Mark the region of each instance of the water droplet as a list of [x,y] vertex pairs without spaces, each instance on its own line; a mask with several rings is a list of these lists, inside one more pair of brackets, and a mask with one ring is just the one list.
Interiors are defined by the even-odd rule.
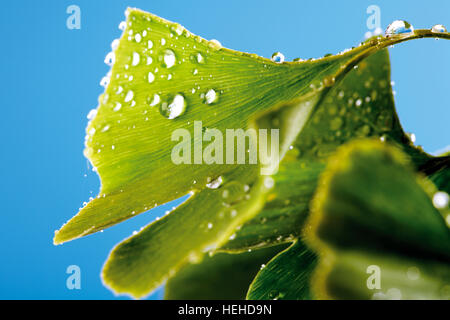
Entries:
[[209,89],[205,95],[204,96],[206,105],[207,104],[211,104],[218,101],[218,95],[214,89]]
[[115,60],[115,56],[114,52],[109,52],[106,56],[104,60],[105,64],[109,65],[107,66],[112,66],[114,64]]
[[175,65],[176,59],[175,54],[172,50],[168,49],[164,51],[164,58],[163,56],[164,63],[167,68],[170,68]]
[[206,184],[206,187],[212,189],[216,189],[220,187],[223,181],[222,177],[220,175],[219,177],[213,180]]
[[151,49],[153,46],[153,42],[150,40],[149,39],[147,44],[149,45],[147,45],[148,49]]
[[177,94],[174,98],[172,102],[170,104],[166,103],[163,103],[160,108],[160,113],[165,117],[168,119],[174,119],[178,117],[185,112],[186,108],[186,103],[184,98],[181,94]]
[[134,66],[138,65],[140,61],[140,57],[139,53],[135,52],[133,52],[132,59],[132,66]]
[[114,39],[111,44],[111,49],[114,51],[118,48],[120,41],[119,39]]
[[283,63],[285,59],[284,55],[280,52],[276,52],[272,54],[271,60],[274,62],[279,63]]
[[100,82],[100,85],[105,88],[107,87],[110,81],[110,78],[107,76],[106,76],[102,78]]
[[149,105],[152,106],[154,106],[158,104],[159,102],[160,104],[160,96],[158,94],[154,94],[153,97],[153,98],[150,103]]
[[211,41],[210,39],[209,46],[212,48],[216,50],[220,49],[221,47],[222,49],[222,44],[217,40],[216,39],[212,39]]
[[97,114],[97,109],[93,109],[88,113],[87,118],[88,120],[92,120]]
[[208,223],[207,227],[208,229],[212,229],[213,228],[213,224],[212,223]]
[[120,22],[120,23],[118,27],[121,31],[124,31],[126,28],[126,23],[127,22],[124,21]]
[[134,95],[133,91],[129,90],[131,91],[127,91],[129,92],[127,93],[124,101],[127,102],[131,101],[132,100]]
[[438,209],[442,209],[446,208],[449,204],[449,195],[445,192],[439,191],[441,192],[436,192],[433,196],[433,197],[432,201],[434,206]]
[[160,43],[161,41],[161,45],[165,45],[166,44],[166,40],[163,38],[161,38]]
[[151,83],[155,80],[155,77],[153,73],[151,72],[149,72],[148,75],[148,82]]
[[201,64],[205,62],[205,60],[201,53],[197,53],[195,56],[196,61]]
[[135,41],[138,43],[141,41],[142,37],[138,32],[135,36]]
[[434,25],[431,29],[432,32],[437,33],[443,33],[447,32],[447,31],[446,27],[441,24],[436,24],[438,25]]
[[119,111],[120,110],[122,106],[120,102],[117,102],[116,105],[113,110],[115,111]]
[[398,35],[398,34],[411,33],[414,31],[414,27],[409,23],[403,20],[396,20],[390,24],[387,28],[385,32],[386,37],[387,36]]
[[416,142],[416,135],[413,133],[406,133],[410,140],[413,144]]

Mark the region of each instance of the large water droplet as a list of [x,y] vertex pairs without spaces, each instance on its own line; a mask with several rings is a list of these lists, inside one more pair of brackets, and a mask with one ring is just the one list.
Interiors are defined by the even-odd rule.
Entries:
[[164,54],[163,59],[164,63],[167,68],[170,68],[175,65],[176,59],[175,54],[172,50],[168,49],[164,51]]
[[385,35],[388,36],[394,35],[407,33],[411,33],[414,31],[414,27],[409,23],[403,20],[397,20],[393,22],[386,28]]
[[443,33],[447,32],[447,31],[446,27],[441,24],[437,24],[432,27],[431,31],[435,33]]
[[163,103],[160,108],[160,113],[165,117],[169,119],[174,119],[178,117],[185,112],[186,108],[186,103],[184,98],[181,94],[177,94],[174,98],[172,102],[170,104],[166,103]]
[[276,52],[272,54],[271,60],[274,62],[279,63],[283,63],[285,59],[284,55],[280,52]]
[[213,49],[217,50],[221,48],[222,48],[222,44],[217,40],[216,39],[212,39],[211,41],[210,39],[209,46]]

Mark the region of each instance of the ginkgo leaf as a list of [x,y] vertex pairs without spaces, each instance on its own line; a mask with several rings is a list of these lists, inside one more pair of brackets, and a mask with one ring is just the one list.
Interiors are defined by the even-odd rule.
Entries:
[[330,160],[326,170],[321,177],[318,189],[312,204],[312,213],[305,228],[306,238],[308,242],[320,257],[320,263],[313,277],[313,292],[319,298],[358,299],[386,299],[395,298],[412,299],[448,299],[448,287],[450,283],[450,231],[446,222],[450,213],[449,208],[436,208],[432,199],[437,191],[434,185],[427,179],[415,173],[409,161],[409,157],[397,149],[378,141],[362,140],[345,145]]
[[[101,181],[101,192],[55,234],[54,242],[58,244],[98,231],[190,192],[190,199],[162,219],[153,223],[120,244],[112,251],[102,273],[105,284],[118,293],[126,293],[136,297],[143,297],[174,274],[187,263],[200,260],[204,253],[213,251],[225,243],[242,224],[251,219],[262,209],[274,185],[274,179],[266,174],[273,174],[284,156],[326,98],[331,89],[366,58],[388,46],[411,39],[426,37],[450,38],[447,33],[435,34],[429,30],[418,30],[411,33],[375,38],[353,49],[334,56],[308,61],[278,63],[261,57],[224,48],[216,41],[207,41],[192,34],[179,25],[135,9],[128,9],[121,39],[112,43],[113,50],[105,60],[113,65],[111,72],[103,82],[108,83],[87,129],[85,154],[99,174]],[[223,146],[223,134],[232,129],[243,130],[279,129],[278,157],[267,162],[262,161],[270,148],[267,144],[258,144],[261,134],[247,135],[248,149],[244,139],[244,164],[234,161],[240,154],[234,144],[227,150],[214,149],[214,156],[222,155],[222,161],[206,161],[206,148],[216,143]],[[256,154],[256,165],[247,161]],[[229,153],[233,161],[228,161]]]
[[297,241],[291,247],[280,253],[264,266],[260,272],[259,272],[250,286],[246,299],[253,300],[307,300],[312,299],[310,284],[310,276],[316,265],[316,255],[304,245],[301,241]]
[[355,138],[374,136],[398,145],[411,155],[418,167],[428,161],[431,157],[418,148],[414,147],[402,128],[395,110],[390,77],[390,64],[388,51],[385,49],[369,57],[358,65],[356,69],[349,72],[341,82],[333,87],[321,103],[317,105],[313,114],[293,144],[289,153],[281,163],[279,172],[274,176],[275,186],[268,195],[265,207],[255,218],[245,223],[233,239],[224,245],[220,250],[229,251],[243,251],[253,248],[294,240],[300,235],[303,224],[309,211],[309,203],[315,190],[318,178],[324,167],[324,161],[341,145]]
[[197,264],[190,264],[181,269],[176,275],[168,281],[165,287],[165,299],[174,300],[196,299],[203,300],[244,300],[250,284],[255,276],[262,267],[265,264],[278,253],[286,248],[286,244],[274,247],[237,254],[219,253],[211,257],[205,257],[201,263]]
[[[105,59],[113,65],[111,72],[104,82],[108,84],[104,93],[99,99],[99,106],[87,128],[85,155],[92,163],[101,178],[101,189],[99,195],[88,204],[55,234],[54,242],[57,244],[98,231],[166,202],[205,187],[207,181],[235,169],[237,164],[197,165],[201,143],[195,124],[201,122],[200,131],[204,128],[213,128],[223,132],[227,129],[248,129],[262,113],[288,106],[280,111],[291,119],[304,124],[312,108],[311,100],[319,99],[336,82],[363,59],[386,46],[415,38],[428,37],[449,38],[447,33],[435,34],[429,30],[418,30],[410,34],[401,34],[386,38],[377,38],[345,53],[312,61],[284,63],[276,63],[268,59],[223,48],[215,41],[207,41],[192,34],[179,25],[136,9],[128,9],[121,40],[113,43],[113,50]],[[192,151],[190,158],[192,164],[175,164],[171,153],[177,142],[172,141],[175,129],[186,129],[182,132],[187,138],[182,145]],[[281,147],[285,149],[300,131],[301,125],[295,128],[286,121],[285,131],[281,132],[282,140]]]

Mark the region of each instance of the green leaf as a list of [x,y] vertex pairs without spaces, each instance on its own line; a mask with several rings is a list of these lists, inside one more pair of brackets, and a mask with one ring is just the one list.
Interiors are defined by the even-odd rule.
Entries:
[[168,281],[165,287],[165,299],[174,300],[236,300],[240,300],[245,299],[248,288],[253,279],[260,269],[262,265],[266,263],[279,252],[286,248],[286,245],[279,246],[237,254],[219,253],[211,257],[205,257],[201,263],[197,264],[190,264],[181,269],[175,276]]
[[[101,179],[101,192],[55,234],[54,242],[57,244],[96,232],[164,203],[190,193],[190,199],[171,213],[120,244],[112,251],[102,273],[105,284],[118,293],[128,293],[135,297],[145,296],[190,261],[201,259],[204,253],[212,251],[224,244],[241,225],[255,216],[263,207],[272,184],[272,178],[260,176],[264,146],[258,149],[258,165],[243,164],[204,164],[196,158],[203,153],[202,133],[223,132],[227,129],[280,129],[280,160],[304,128],[334,85],[340,83],[347,73],[366,58],[389,45],[416,38],[429,37],[450,38],[448,34],[435,34],[428,30],[418,30],[413,33],[373,39],[345,53],[311,61],[276,63],[260,57],[223,48],[214,41],[207,41],[192,34],[179,25],[135,9],[128,9],[126,27],[114,53],[115,59],[109,83],[104,94],[100,98],[96,116],[87,127],[85,156],[92,162]],[[187,148],[192,163],[177,164],[173,156],[176,147]],[[224,179],[219,189],[207,189],[207,183],[215,179]],[[250,136],[248,143],[250,149],[258,143],[256,137]],[[182,133],[182,141],[174,139],[175,132]],[[269,170],[278,165],[278,161],[271,161]],[[236,148],[230,150],[236,157]]]
[[[392,147],[378,141],[362,140],[342,147],[330,160],[327,168],[320,179],[318,189],[312,205],[312,213],[305,229],[308,241],[320,257],[320,264],[313,278],[314,293],[318,298],[363,299],[373,298],[436,299],[447,298],[450,282],[450,231],[444,219],[450,214],[449,208],[438,210],[433,206],[432,197],[436,192],[435,186],[427,179],[415,173],[409,161],[409,157]],[[381,272],[381,288],[371,288],[366,284],[371,274],[366,272],[370,266],[376,266]]]
[[[282,147],[286,148],[300,131],[313,107],[311,102],[319,99],[329,88],[364,58],[386,46],[411,39],[425,37],[436,37],[449,38],[449,34],[434,34],[428,30],[418,30],[411,34],[373,40],[343,54],[305,62],[275,63],[270,60],[220,47],[216,42],[208,41],[193,35],[181,26],[136,9],[128,9],[127,14],[126,28],[114,53],[115,59],[109,84],[100,98],[96,116],[88,125],[87,130],[85,154],[96,169],[101,179],[101,192],[55,234],[54,242],[58,244],[98,231],[188,193],[201,190],[208,180],[234,170],[238,165],[201,165],[175,164],[171,158],[173,147],[178,143],[172,141],[172,133],[177,129],[186,129],[190,138],[183,141],[184,146],[190,145],[192,151],[200,146],[201,140],[194,132],[194,121],[201,121],[204,128],[216,128],[222,132],[231,128],[249,129],[262,113],[285,107],[281,112],[292,120],[297,120],[297,127],[292,127],[287,120],[282,133]],[[218,100],[207,105],[207,93],[214,90]],[[170,120],[166,118],[169,109],[181,112],[185,105],[186,109],[178,118],[171,112]],[[161,101],[156,106],[151,105],[156,93]]]
[[265,207],[255,218],[249,221],[236,233],[236,237],[224,245],[220,250],[229,251],[244,251],[250,248],[272,245],[281,242],[292,241],[299,236],[309,210],[309,203],[315,190],[318,178],[324,167],[324,162],[339,146],[352,139],[370,136],[379,137],[398,145],[412,155],[418,167],[431,158],[421,150],[414,147],[401,127],[395,108],[391,85],[389,56],[387,50],[383,50],[371,56],[359,64],[357,68],[349,72],[339,84],[335,85],[315,108],[313,114],[293,144],[293,148],[280,165],[280,170],[274,177],[275,187],[268,195]]
[[316,255],[310,250],[300,241],[296,241],[292,246],[276,256],[260,271],[252,283],[247,294],[247,299],[254,300],[267,300],[271,299],[280,300],[308,300],[312,298],[310,287],[310,276],[316,265]]

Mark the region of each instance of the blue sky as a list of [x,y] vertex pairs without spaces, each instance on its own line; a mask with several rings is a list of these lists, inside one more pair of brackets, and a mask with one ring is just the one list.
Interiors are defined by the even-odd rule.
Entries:
[[[270,57],[273,52],[281,51],[287,59],[319,57],[327,53],[335,53],[361,42],[366,31],[367,7],[373,4],[381,8],[381,23],[383,30],[392,20],[405,19],[418,28],[428,28],[438,23],[450,26],[450,2],[396,1],[166,1],[49,0],[36,1],[17,0],[2,3],[0,18],[3,44],[0,51],[0,85],[3,101],[1,121],[2,139],[1,176],[2,217],[0,239],[1,260],[0,267],[0,299],[113,299],[117,297],[102,285],[99,274],[108,253],[115,244],[168,209],[172,204],[155,209],[97,234],[56,247],[52,243],[53,232],[75,214],[84,201],[97,194],[99,183],[97,175],[89,170],[82,152],[87,112],[96,106],[98,96],[102,91],[99,82],[109,69],[103,62],[112,40],[121,36],[117,26],[124,18],[124,11],[127,6],[137,7],[182,24],[189,30],[208,39],[218,39],[226,47]],[[391,49],[392,75],[395,85],[397,110],[405,130],[416,134],[417,142],[431,153],[450,144],[448,121],[450,117],[449,79],[450,67],[450,42],[428,39],[399,45]],[[73,264],[80,266],[82,274],[82,290],[67,290],[66,285],[66,268]],[[66,29],[66,8],[73,3],[81,8],[81,30]],[[160,290],[149,298],[162,297]]]

